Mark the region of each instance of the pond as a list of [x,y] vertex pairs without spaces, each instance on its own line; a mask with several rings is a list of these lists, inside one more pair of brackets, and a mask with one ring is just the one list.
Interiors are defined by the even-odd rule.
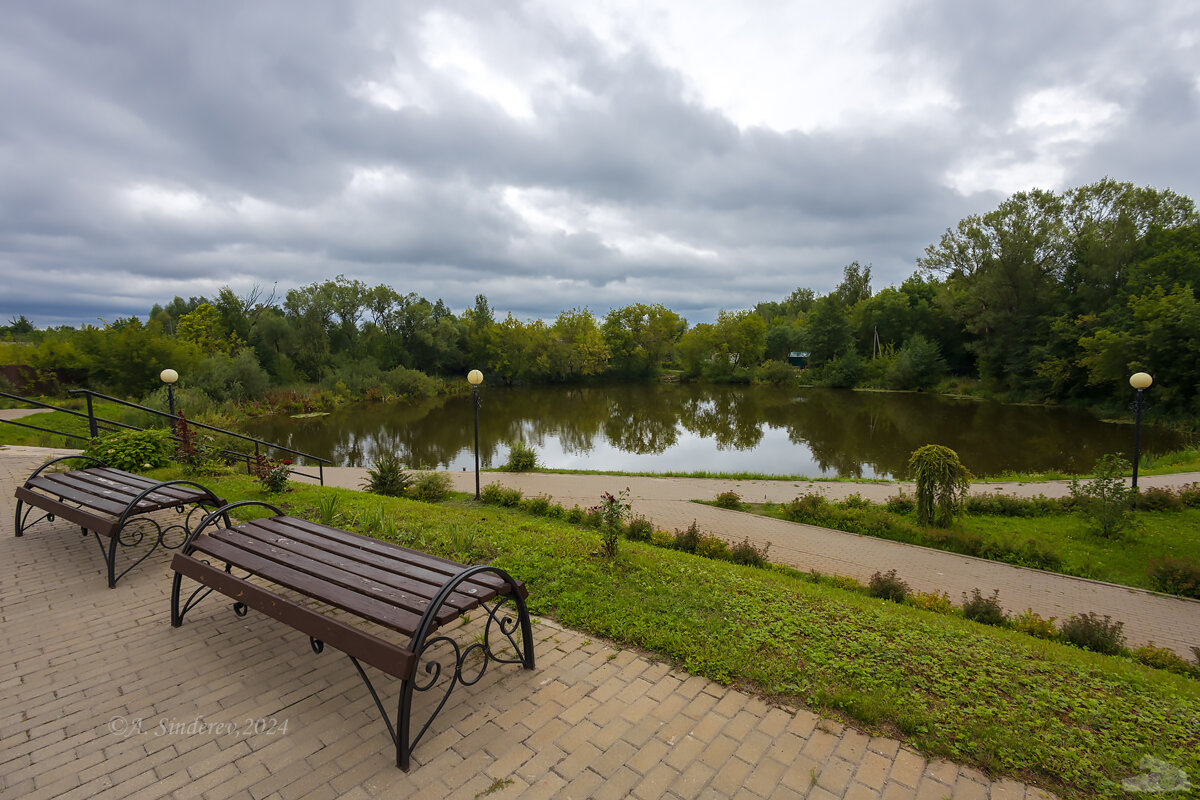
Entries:
[[[1005,471],[1087,471],[1103,453],[1131,455],[1133,426],[1103,422],[1084,412],[1059,408],[1011,405],[917,393],[860,392],[821,388],[786,390],[764,386],[700,386],[688,384],[633,384],[596,387],[482,387],[479,434],[481,464],[486,468],[504,465],[511,441],[530,442],[544,467],[647,472],[708,472],[876,478],[902,477],[909,453],[927,442],[951,446],[974,474],[992,475]],[[248,434],[333,460],[336,465],[369,466],[379,452],[395,452],[410,467],[473,469],[473,422],[470,396],[438,398],[415,404],[385,403],[356,404],[319,417],[302,419],[280,416],[251,420],[245,427]],[[1186,445],[1183,436],[1169,430],[1143,426],[1142,451],[1163,453]]]

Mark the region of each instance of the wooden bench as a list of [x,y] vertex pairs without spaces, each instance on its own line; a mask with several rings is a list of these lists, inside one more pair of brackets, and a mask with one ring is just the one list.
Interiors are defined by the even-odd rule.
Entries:
[[[172,561],[171,622],[179,628],[186,613],[213,590],[234,600],[234,612],[243,617],[252,608],[309,636],[312,649],[319,654],[326,643],[348,655],[371,694],[396,747],[396,765],[407,772],[412,751],[458,684],[472,685],[481,679],[490,661],[534,667],[533,641],[524,585],[499,568],[487,565],[469,566],[354,533],[286,515],[270,504],[247,500],[217,509],[202,522]],[[440,628],[481,606],[486,613],[481,638],[464,648],[448,636],[431,636]],[[395,727],[361,663],[369,665],[402,681]],[[250,505],[264,506],[276,515],[229,527],[205,529],[232,509]],[[447,685],[415,737],[411,723],[414,693],[435,690],[439,682]],[[182,580],[185,576],[200,584],[181,605]],[[430,649],[444,648],[442,657],[453,659],[452,672]],[[396,644],[395,633],[405,640]]]
[[[215,509],[225,503],[205,487],[189,481],[179,480],[160,482],[108,466],[101,460],[85,455],[70,455],[49,461],[38,468],[15,492],[17,502],[14,518],[15,536],[20,537],[35,523],[60,517],[79,525],[85,538],[89,532],[94,535],[105,558],[109,588],[115,588],[116,582],[160,546],[170,549],[179,548],[187,538],[192,517],[198,509]],[[153,529],[150,547],[120,573],[116,575],[116,554],[119,547],[139,547],[145,539],[149,529]],[[165,525],[146,515],[173,507],[183,518],[177,523]],[[92,464],[87,468],[63,472],[47,470],[54,464],[73,460]],[[177,531],[178,541],[171,545],[168,536]],[[31,520],[35,508],[46,513]],[[107,549],[100,536],[109,538]]]

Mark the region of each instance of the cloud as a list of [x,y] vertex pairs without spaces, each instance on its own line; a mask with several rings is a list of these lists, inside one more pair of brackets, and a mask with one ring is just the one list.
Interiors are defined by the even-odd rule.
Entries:
[[808,286],[827,292],[850,260],[872,263],[877,287],[905,279],[925,247],[963,216],[994,207],[1005,193],[1036,184],[1058,188],[1111,176],[1195,193],[1198,67],[1195,12],[1181,3],[1125,4],[869,4],[850,12],[806,11],[765,3],[601,3],[578,7],[533,0],[525,3],[132,3],[119,11],[87,3],[21,4],[9,10],[0,33],[0,84],[10,107],[0,123],[0,317],[23,313],[42,325],[146,313],[154,302],[261,284],[288,288],[342,275],[467,307],[483,291],[499,311],[549,319],[565,308],[659,301],[697,322]]

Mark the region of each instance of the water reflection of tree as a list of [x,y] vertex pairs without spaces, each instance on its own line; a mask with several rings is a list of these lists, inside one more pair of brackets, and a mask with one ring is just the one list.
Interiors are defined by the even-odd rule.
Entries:
[[679,420],[688,431],[715,441],[719,450],[742,450],[755,448],[762,440],[763,403],[764,393],[760,391],[746,391],[724,387],[705,389],[684,400],[679,411]]
[[[847,476],[902,475],[910,453],[924,444],[937,443],[957,449],[965,465],[979,475],[1007,469],[1088,469],[1100,455],[1127,447],[1128,428],[1100,424],[1077,411],[1010,406],[916,394],[855,392],[825,389],[786,391],[765,387],[636,384],[599,387],[523,387],[510,390],[484,386],[480,421],[480,448],[483,465],[498,466],[510,443],[521,438],[541,448],[556,436],[564,452],[583,456],[592,451],[599,436],[621,451],[647,456],[664,453],[679,443],[679,426],[725,450],[756,448],[764,440],[764,424],[783,431],[798,448],[797,461],[807,462],[807,451],[823,471]],[[252,434],[346,464],[369,465],[380,452],[395,453],[411,466],[445,467],[472,452],[473,422],[470,395],[432,399],[416,404],[363,404],[340,409],[325,417],[300,420],[281,418],[253,421]],[[1174,445],[1169,433],[1146,430],[1147,449],[1164,450]],[[796,472],[785,463],[762,463],[763,472]],[[694,469],[714,469],[717,464],[695,464]]]

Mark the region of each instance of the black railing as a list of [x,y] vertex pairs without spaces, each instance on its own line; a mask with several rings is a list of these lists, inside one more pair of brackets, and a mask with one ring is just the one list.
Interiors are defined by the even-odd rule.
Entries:
[[314,479],[323,485],[323,468],[325,464],[333,464],[330,460],[243,434],[183,418],[175,415],[86,389],[71,389],[68,394],[86,396],[87,414],[1,391],[0,396],[35,406],[69,414],[88,420],[89,436],[54,430],[12,420],[0,420],[0,422],[85,442],[98,436],[101,430],[114,431],[118,429],[143,430],[137,426],[96,416],[93,407],[93,397],[126,406],[170,420],[173,433],[171,438],[178,443],[182,440],[174,433],[179,422],[195,427],[254,443],[254,455],[218,447],[218,452],[229,458],[246,462],[248,475],[263,449],[285,452],[306,460],[314,461],[319,469],[317,474],[306,473],[289,466],[289,474]]

